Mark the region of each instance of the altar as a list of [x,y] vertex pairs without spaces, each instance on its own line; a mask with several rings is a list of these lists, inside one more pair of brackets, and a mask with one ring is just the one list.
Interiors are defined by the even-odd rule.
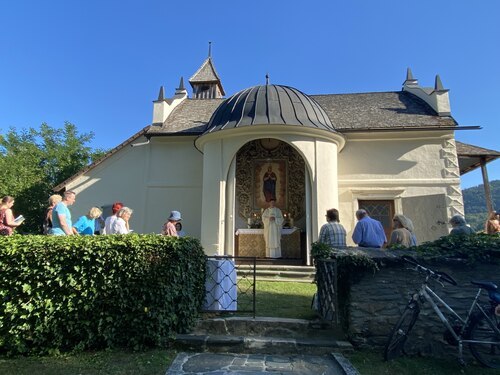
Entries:
[[[263,258],[266,258],[264,235],[264,229],[238,229],[236,232],[237,256],[243,256]],[[301,258],[301,251],[300,228],[284,228],[280,231],[282,235],[281,240],[281,253],[283,258],[292,258],[296,259]]]

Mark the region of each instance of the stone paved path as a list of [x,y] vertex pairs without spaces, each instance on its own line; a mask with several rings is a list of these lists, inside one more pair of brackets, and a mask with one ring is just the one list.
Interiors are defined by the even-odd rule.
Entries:
[[183,352],[178,354],[176,358],[165,375],[186,375],[203,374],[218,375],[241,374],[250,375],[267,374],[280,375],[278,374],[330,375],[349,374],[354,375],[359,373],[342,356],[336,357],[337,355],[314,356],[308,355],[275,355],[257,354],[187,353]]

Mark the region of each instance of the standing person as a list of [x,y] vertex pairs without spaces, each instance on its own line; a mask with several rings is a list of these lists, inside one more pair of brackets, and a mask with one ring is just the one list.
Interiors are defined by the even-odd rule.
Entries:
[[112,215],[106,218],[105,220],[105,224],[103,230],[103,234],[112,234],[111,232],[111,228],[113,224],[113,223],[117,218],[117,212],[124,206],[123,203],[119,202],[115,202],[112,206]]
[[473,229],[467,225],[466,221],[464,217],[460,215],[453,215],[449,222],[451,224],[452,228],[450,235],[458,235],[467,234],[465,235],[473,234],[475,233]]
[[277,178],[276,174],[272,171],[272,167],[270,164],[267,171],[264,175],[263,178],[263,191],[264,197],[266,202],[270,202],[271,198],[272,199],[276,200],[276,190]]
[[176,222],[175,225],[176,230],[178,237],[183,237],[185,236],[185,232],[182,230],[183,226],[182,226],[181,222]]
[[333,208],[326,211],[326,215],[327,223],[322,226],[320,230],[319,238],[319,242],[326,244],[333,248],[340,247],[346,247],[346,231],[344,227],[340,224],[339,215],[339,211]]
[[62,201],[57,204],[53,209],[52,214],[52,220],[53,226],[49,234],[58,235],[73,235],[72,226],[71,213],[68,207],[72,205],[76,200],[76,193],[72,191],[66,191],[64,193]]
[[171,211],[170,215],[167,222],[163,225],[162,234],[162,235],[178,237],[178,234],[176,228],[176,223],[181,221],[182,219],[181,215],[179,211]]
[[16,222],[13,215],[12,208],[15,201],[13,197],[9,196],[4,196],[1,201],[0,206],[0,235],[8,236],[12,235],[14,229],[22,224],[23,220],[18,221]]
[[356,217],[358,221],[354,229],[352,237],[354,243],[361,247],[366,247],[381,248],[385,245],[387,241],[385,233],[382,224],[378,221],[372,218],[368,215],[367,211],[363,209],[359,209],[356,213]]
[[95,223],[96,219],[100,216],[102,212],[100,208],[96,207],[92,207],[86,215],[80,217],[77,221],[72,227],[73,233],[83,235],[94,235]]
[[265,209],[262,215],[262,219],[264,226],[264,238],[266,246],[266,256],[272,258],[281,258],[281,231],[283,223],[283,216],[281,210],[275,206],[275,199],[271,198],[269,202],[269,207]]
[[131,232],[129,228],[129,221],[132,214],[133,210],[127,207],[123,207],[116,213],[116,220],[114,220],[111,226],[111,232],[108,234],[127,234]]
[[497,211],[492,211],[489,215],[487,220],[485,224],[485,232],[488,234],[493,234],[500,233],[500,229],[499,212]]
[[412,240],[411,232],[407,229],[408,223],[406,217],[403,215],[396,214],[393,219],[393,230],[391,236],[387,245],[389,247],[393,245],[401,245],[407,248],[411,246]]
[[43,234],[47,235],[48,234],[49,234],[53,225],[52,220],[52,213],[53,209],[58,203],[62,201],[62,197],[58,194],[54,194],[49,197],[48,201],[49,207],[47,208],[43,224]]

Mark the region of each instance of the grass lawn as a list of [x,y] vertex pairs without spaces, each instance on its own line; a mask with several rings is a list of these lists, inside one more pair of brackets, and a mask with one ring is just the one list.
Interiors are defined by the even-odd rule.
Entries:
[[0,374],[5,375],[90,375],[98,374],[115,375],[134,375],[149,374],[153,375],[158,374],[164,375],[176,355],[176,351],[165,349],[154,349],[142,352],[132,352],[116,350],[108,350],[97,352],[88,352],[71,355],[65,355],[50,357],[20,357],[10,358],[0,357]]
[[317,318],[316,312],[311,309],[312,298],[316,290],[316,284],[309,283],[287,282],[271,282],[257,281],[256,290],[256,316],[275,317],[302,319],[313,319]]

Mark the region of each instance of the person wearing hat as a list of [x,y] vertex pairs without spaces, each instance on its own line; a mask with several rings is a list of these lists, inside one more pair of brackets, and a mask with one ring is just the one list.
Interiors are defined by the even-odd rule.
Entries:
[[181,221],[182,220],[181,215],[179,211],[171,211],[170,215],[167,222],[164,225],[162,231],[162,235],[178,237],[178,236],[175,224]]

